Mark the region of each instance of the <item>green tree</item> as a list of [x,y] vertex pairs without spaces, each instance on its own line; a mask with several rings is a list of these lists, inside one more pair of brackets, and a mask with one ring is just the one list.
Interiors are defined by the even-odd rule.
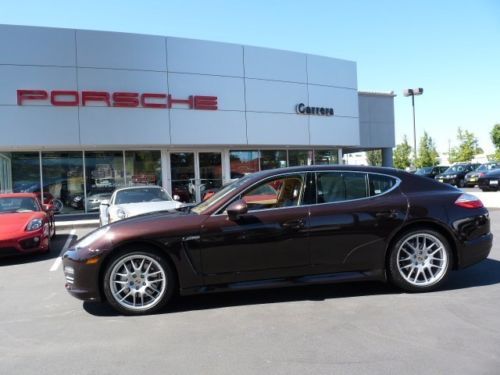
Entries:
[[367,151],[366,154],[367,161],[370,166],[381,166],[382,164],[382,151],[380,150],[369,150],[371,151]]
[[394,151],[393,160],[394,168],[405,169],[411,165],[411,159],[412,147],[409,145],[408,140],[406,135],[403,136],[403,142],[397,145]]
[[500,123],[496,123],[498,124],[495,124],[491,132],[490,133],[491,139],[495,147],[496,153],[495,151],[495,156],[496,160],[500,160]]
[[416,167],[420,168],[423,167],[434,166],[439,163],[439,155],[436,149],[435,143],[431,137],[425,131],[424,135],[421,137],[419,145],[418,157],[416,163]]
[[478,153],[478,149],[480,150],[477,139],[472,132],[465,130],[464,132],[459,126],[458,130],[457,137],[460,143],[458,147],[452,148],[450,155],[450,163],[461,162],[468,162]]

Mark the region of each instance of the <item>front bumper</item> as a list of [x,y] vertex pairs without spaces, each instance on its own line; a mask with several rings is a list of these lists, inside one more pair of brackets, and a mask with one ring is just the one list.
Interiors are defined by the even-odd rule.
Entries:
[[48,229],[43,227],[33,232],[26,232],[26,234],[20,237],[14,238],[8,238],[0,239],[0,257],[38,252],[44,252],[49,250],[49,237],[47,231]]
[[466,177],[465,181],[465,185],[468,186],[475,186],[478,182],[478,177],[472,177],[468,178]]
[[441,177],[440,178],[436,178],[436,180],[440,182],[449,184],[453,185],[457,185],[459,180],[459,178],[455,178]]
[[64,254],[62,259],[64,276],[66,280],[65,287],[68,292],[74,297],[82,300],[101,301],[102,298],[99,281],[100,277],[99,272],[102,261],[102,257],[98,255],[92,258],[86,256],[82,257],[78,250],[72,249],[68,249]]

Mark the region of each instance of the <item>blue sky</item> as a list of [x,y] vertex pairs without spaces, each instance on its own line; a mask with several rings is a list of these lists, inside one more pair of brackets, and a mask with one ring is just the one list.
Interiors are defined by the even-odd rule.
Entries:
[[500,123],[500,0],[453,1],[414,1],[364,0],[342,1],[248,0],[174,1],[132,0],[42,1],[27,0],[20,2],[0,1],[0,23],[116,31],[194,38],[290,50],[357,61],[359,91],[395,91],[396,141],[400,142],[404,133],[413,141],[411,100],[401,94],[405,88],[424,87],[424,94],[416,99],[417,138],[421,136],[425,130],[434,138],[441,152],[448,150],[448,142],[456,144],[456,133],[459,126],[474,133],[478,137],[480,146],[489,151],[494,150],[488,134],[495,123]]

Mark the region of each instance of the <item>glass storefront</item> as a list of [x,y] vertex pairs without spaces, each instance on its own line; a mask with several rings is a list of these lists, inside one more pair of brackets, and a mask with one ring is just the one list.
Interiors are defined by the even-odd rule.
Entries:
[[247,174],[259,171],[259,158],[260,154],[259,151],[248,151],[230,151],[230,167],[231,179],[240,178]]
[[313,164],[313,151],[311,150],[289,150],[288,153],[289,166],[302,166],[309,165]]
[[161,152],[156,150],[152,151],[125,151],[126,179],[127,185],[146,185],[144,184],[162,185],[161,176],[162,176],[161,169]]
[[123,158],[123,151],[94,151],[92,152],[85,152],[85,169],[86,199],[78,198],[73,200],[72,205],[81,209],[85,207],[87,212],[99,211],[101,201],[110,199],[114,190],[125,186],[125,178]]
[[315,150],[314,154],[315,156],[315,163],[313,164],[320,165],[325,165],[338,164],[338,152],[337,148],[332,150]]
[[[98,212],[101,201],[108,200],[115,189],[128,186],[149,184],[171,186],[172,195],[177,195],[180,201],[191,203],[202,200],[222,186],[224,179],[229,179],[223,172],[224,159],[222,151],[202,151],[170,152],[170,173],[171,181],[162,182],[161,150],[137,150],[127,151],[108,151],[24,152],[0,152],[0,192],[35,192],[42,201],[41,193],[43,189],[43,203],[53,203],[58,211],[63,214],[90,212]],[[322,149],[260,150],[229,150],[229,178],[234,179],[256,171],[291,166],[333,164],[338,163],[338,149],[320,150]]]
[[181,202],[190,203],[196,201],[195,180],[195,175],[194,152],[179,152],[170,154],[170,164],[172,187],[172,196],[176,195]]
[[261,150],[260,161],[260,166],[261,170],[273,169],[287,167],[288,163],[287,162],[287,150]]
[[56,212],[65,214],[82,212],[85,208],[72,205],[75,199],[84,199],[83,152],[42,152],[42,165],[43,187],[44,199],[52,199]]

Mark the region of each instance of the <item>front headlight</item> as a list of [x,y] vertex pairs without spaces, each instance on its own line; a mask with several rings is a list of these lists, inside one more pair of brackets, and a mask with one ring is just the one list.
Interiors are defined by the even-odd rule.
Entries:
[[455,176],[457,175],[449,175],[449,178],[453,178],[452,179],[457,177]]
[[89,247],[92,243],[96,241],[106,234],[109,230],[110,228],[111,227],[107,226],[96,230],[83,238],[83,239],[75,244],[75,248],[84,248]]
[[123,219],[127,217],[127,214],[125,210],[121,208],[118,208],[116,212],[116,216],[121,219]]
[[43,219],[37,218],[38,219],[34,219],[27,225],[26,230],[29,231],[33,231],[41,228],[43,224]]

